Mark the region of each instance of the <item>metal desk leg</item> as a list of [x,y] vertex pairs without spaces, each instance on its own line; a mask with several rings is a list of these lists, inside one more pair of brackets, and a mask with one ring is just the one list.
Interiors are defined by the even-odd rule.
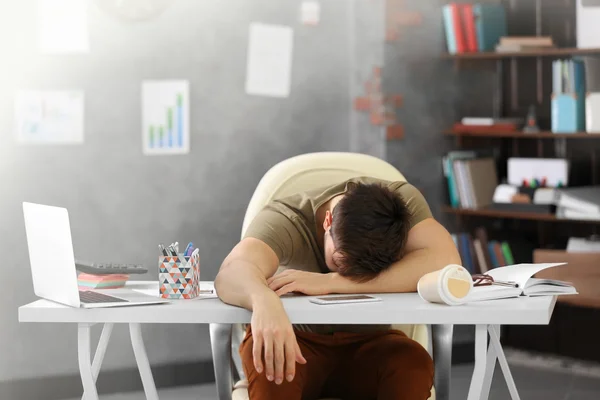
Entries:
[[[476,325],[475,352],[475,366],[469,391],[468,400],[488,400],[490,388],[495,366],[496,360],[498,360],[505,378],[512,400],[520,400],[514,381],[500,342],[500,331],[499,326],[493,325]],[[487,341],[489,331],[490,338],[490,344],[489,349]]]
[[78,359],[80,372],[84,393],[85,400],[98,400],[98,395],[95,383],[94,375],[92,371],[90,346],[91,326],[94,324],[88,324],[80,323],[78,326]]
[[432,337],[432,353],[435,369],[435,380],[434,384],[436,397],[437,400],[450,400],[451,372],[451,368],[453,329],[453,325],[449,324],[445,325],[431,325]]
[[[511,396],[512,400],[520,400],[520,398],[515,384],[505,355],[500,342],[500,331],[499,326],[493,325],[489,327],[490,340],[491,348],[494,348],[507,385]],[[492,351],[490,348],[490,352]]]
[[[101,335],[93,360],[91,369],[92,369],[93,380],[94,384],[97,380],[99,373],[106,351],[112,332],[114,324],[110,323],[103,324],[103,329]],[[81,400],[86,400],[86,393],[85,390]],[[93,325],[89,325],[90,327]]]
[[218,399],[221,400],[231,400],[233,387],[231,355],[232,347],[232,324],[220,324],[212,323],[210,326],[210,335],[213,360]]
[[[481,399],[488,399],[491,387],[491,385],[495,369],[497,356],[495,346],[488,346],[488,351],[483,382],[481,394]],[[487,329],[491,329],[490,325]]]
[[469,391],[468,400],[484,400],[487,398],[482,396],[483,392],[483,388],[489,386],[489,383],[485,380],[490,378],[489,374],[486,374],[488,353],[487,350],[488,345],[487,338],[488,333],[487,329],[487,325],[476,325],[475,340],[475,364]]
[[158,400],[158,396],[148,359],[142,337],[141,328],[141,324],[137,323],[130,323],[129,325],[131,341],[136,361],[147,400]]

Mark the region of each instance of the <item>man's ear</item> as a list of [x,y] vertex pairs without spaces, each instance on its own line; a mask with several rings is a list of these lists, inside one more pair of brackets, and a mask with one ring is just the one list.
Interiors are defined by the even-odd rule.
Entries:
[[331,228],[332,222],[332,215],[330,211],[326,211],[326,214],[323,223],[323,227],[326,232]]

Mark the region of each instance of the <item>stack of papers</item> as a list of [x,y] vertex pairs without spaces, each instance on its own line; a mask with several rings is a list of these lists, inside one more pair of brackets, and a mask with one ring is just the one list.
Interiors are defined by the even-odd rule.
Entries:
[[93,274],[82,273],[78,275],[78,285],[80,290],[99,289],[113,289],[120,288],[124,287],[130,276],[126,274],[123,274],[93,275]]
[[600,220],[600,186],[584,186],[565,189],[561,189],[559,192],[557,215],[558,218],[596,220]]

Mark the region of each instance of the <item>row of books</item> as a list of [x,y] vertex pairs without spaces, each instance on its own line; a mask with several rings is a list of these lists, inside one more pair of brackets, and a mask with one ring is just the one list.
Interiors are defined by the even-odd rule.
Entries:
[[459,252],[463,266],[472,274],[482,274],[492,269],[503,266],[515,264],[514,259],[510,245],[507,241],[489,240],[485,228],[480,227],[475,230],[474,235],[467,232],[456,233],[451,235]]
[[472,52],[494,51],[501,37],[506,35],[506,18],[504,6],[501,4],[470,4],[453,2],[448,4],[443,7],[443,18],[448,52],[452,54]]
[[502,53],[509,52],[520,52],[552,49],[556,47],[551,36],[510,36],[508,37],[502,37],[496,48],[496,52]]
[[444,176],[446,177],[449,196],[451,206],[455,208],[481,208],[492,204],[494,192],[498,184],[498,179],[496,168],[495,159],[487,153],[470,150],[464,151],[450,151],[442,160]]

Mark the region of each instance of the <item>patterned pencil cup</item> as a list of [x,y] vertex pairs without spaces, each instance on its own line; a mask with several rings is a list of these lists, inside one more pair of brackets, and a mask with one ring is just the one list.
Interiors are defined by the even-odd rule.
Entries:
[[185,256],[181,253],[176,256],[159,256],[159,290],[161,298],[172,299],[192,299],[198,296],[200,292],[200,260],[197,253],[191,256]]

